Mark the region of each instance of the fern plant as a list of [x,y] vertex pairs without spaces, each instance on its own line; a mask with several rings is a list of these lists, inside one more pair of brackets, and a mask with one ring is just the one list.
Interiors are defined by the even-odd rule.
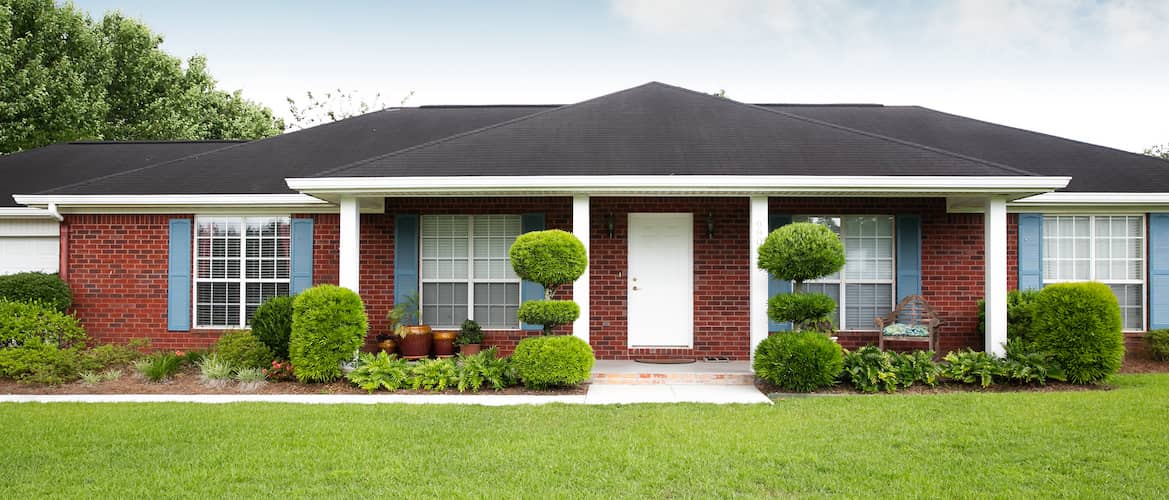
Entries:
[[371,393],[382,388],[390,391],[394,391],[406,386],[410,371],[407,362],[395,356],[389,356],[384,352],[380,352],[376,355],[365,353],[360,354],[357,368],[346,375],[347,379],[356,386]]
[[456,383],[457,375],[457,370],[454,362],[450,358],[433,360],[425,359],[418,362],[411,370],[411,385],[414,390],[423,389],[434,391],[442,391]]
[[514,378],[511,374],[511,368],[508,360],[497,358],[495,347],[474,355],[465,357],[460,357],[456,377],[457,382],[456,387],[460,392],[470,391],[477,392],[486,383],[496,390],[502,390],[513,383]]

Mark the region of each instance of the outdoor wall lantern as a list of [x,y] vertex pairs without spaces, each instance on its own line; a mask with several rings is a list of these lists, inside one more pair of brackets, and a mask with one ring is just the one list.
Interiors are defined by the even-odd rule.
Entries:
[[707,235],[708,239],[713,239],[714,234],[715,230],[713,212],[708,212],[706,223],[706,227]]
[[614,238],[615,230],[615,226],[614,217],[612,213],[608,213],[606,217],[605,222],[608,234],[608,236],[610,239]]

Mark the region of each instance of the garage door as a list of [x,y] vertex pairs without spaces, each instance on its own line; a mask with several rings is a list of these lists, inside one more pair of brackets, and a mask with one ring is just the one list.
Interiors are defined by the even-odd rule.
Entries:
[[51,220],[0,220],[0,274],[9,274],[27,271],[58,272],[59,259],[58,222]]

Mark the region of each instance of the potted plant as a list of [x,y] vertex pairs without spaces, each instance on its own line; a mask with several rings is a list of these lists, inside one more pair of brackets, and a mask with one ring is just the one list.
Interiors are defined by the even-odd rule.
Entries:
[[419,324],[420,312],[417,292],[408,296],[405,302],[397,304],[386,314],[394,333],[399,338],[398,347],[400,355],[406,359],[420,359],[429,356],[430,351],[432,334],[429,326]]
[[481,327],[476,321],[467,319],[463,322],[456,338],[455,343],[460,346],[460,353],[465,356],[471,356],[479,353],[484,335]]

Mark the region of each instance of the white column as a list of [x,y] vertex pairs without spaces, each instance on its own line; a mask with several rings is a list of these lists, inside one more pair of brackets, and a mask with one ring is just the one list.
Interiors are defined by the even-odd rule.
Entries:
[[339,281],[339,285],[359,293],[360,269],[360,251],[359,247],[360,235],[360,214],[358,200],[354,197],[341,197],[340,202]]
[[768,299],[768,276],[767,272],[758,268],[758,248],[762,245],[768,234],[768,198],[764,196],[751,196],[750,201],[749,240],[750,270],[749,268],[750,284],[749,304],[750,308],[750,355],[753,362],[755,349],[768,335],[767,303]]
[[984,222],[985,307],[985,352],[1001,357],[1006,354],[1003,344],[1007,341],[1007,215],[1005,198],[988,198],[985,203]]
[[[573,325],[573,334],[587,343],[590,337],[589,327],[590,315],[590,262],[581,277],[573,283],[573,300],[580,306],[580,315]],[[589,255],[590,243],[590,200],[588,194],[578,194],[573,196],[572,211],[573,234],[584,244],[586,255]]]

